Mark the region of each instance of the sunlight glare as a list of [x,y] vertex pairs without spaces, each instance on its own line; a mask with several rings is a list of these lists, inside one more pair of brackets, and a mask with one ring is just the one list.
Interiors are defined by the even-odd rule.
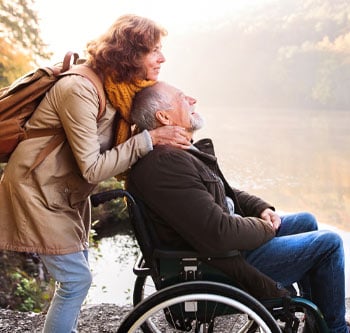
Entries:
[[210,22],[218,22],[223,19],[234,19],[243,11],[253,9],[271,0],[252,0],[248,2],[244,0],[215,0],[192,1],[180,0],[174,1],[152,0],[147,1],[141,0],[107,0],[93,1],[77,0],[73,1],[69,0],[36,0],[35,5],[40,20],[41,32],[44,41],[49,45],[49,49],[60,57],[68,49],[83,51],[87,42],[104,32],[114,21],[118,17],[123,14],[132,13],[148,17],[159,23],[167,29],[171,35],[185,34],[194,30],[210,29],[214,27]]

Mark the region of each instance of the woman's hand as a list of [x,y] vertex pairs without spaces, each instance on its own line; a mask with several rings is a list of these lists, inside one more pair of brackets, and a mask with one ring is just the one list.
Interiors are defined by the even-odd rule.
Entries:
[[178,148],[187,149],[190,147],[191,143],[192,134],[182,127],[176,126],[162,126],[150,131],[149,132],[151,136],[153,146],[160,145],[171,145]]

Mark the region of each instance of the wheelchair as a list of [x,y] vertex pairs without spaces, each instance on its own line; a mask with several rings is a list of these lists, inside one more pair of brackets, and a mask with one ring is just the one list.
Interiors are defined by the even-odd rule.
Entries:
[[229,258],[237,255],[239,251],[233,251],[217,256],[189,251],[182,251],[160,248],[155,231],[151,223],[147,223],[143,211],[143,204],[139,202],[128,192],[124,190],[112,190],[91,195],[92,205],[96,206],[112,199],[125,198],[130,219],[140,250],[140,254],[134,266],[134,272],[136,276],[133,294],[133,302],[134,308],[123,320],[117,333],[135,332],[152,333],[162,332],[166,333],[171,332],[219,333],[231,332],[252,333],[256,332],[273,333],[325,333],[329,332],[322,314],[315,304],[310,301],[299,296],[294,295],[276,299],[258,300],[236,286],[229,277],[209,264],[213,258]]

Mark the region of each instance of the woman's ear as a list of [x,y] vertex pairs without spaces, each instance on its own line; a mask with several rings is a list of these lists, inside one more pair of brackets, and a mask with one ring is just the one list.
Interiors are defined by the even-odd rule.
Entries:
[[162,111],[157,111],[155,115],[156,115],[156,119],[157,119],[159,123],[165,126],[166,125],[171,125],[171,118],[169,117],[169,113],[167,111],[161,110]]

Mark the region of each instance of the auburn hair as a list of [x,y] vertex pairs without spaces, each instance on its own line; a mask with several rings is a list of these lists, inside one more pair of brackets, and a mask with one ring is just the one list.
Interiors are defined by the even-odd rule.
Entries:
[[110,74],[115,82],[132,82],[144,74],[145,70],[143,64],[143,57],[152,50],[162,38],[167,35],[167,31],[150,19],[135,15],[129,14],[119,17],[107,31],[97,39],[90,41],[87,45],[87,59],[90,66],[98,73],[104,77]]

